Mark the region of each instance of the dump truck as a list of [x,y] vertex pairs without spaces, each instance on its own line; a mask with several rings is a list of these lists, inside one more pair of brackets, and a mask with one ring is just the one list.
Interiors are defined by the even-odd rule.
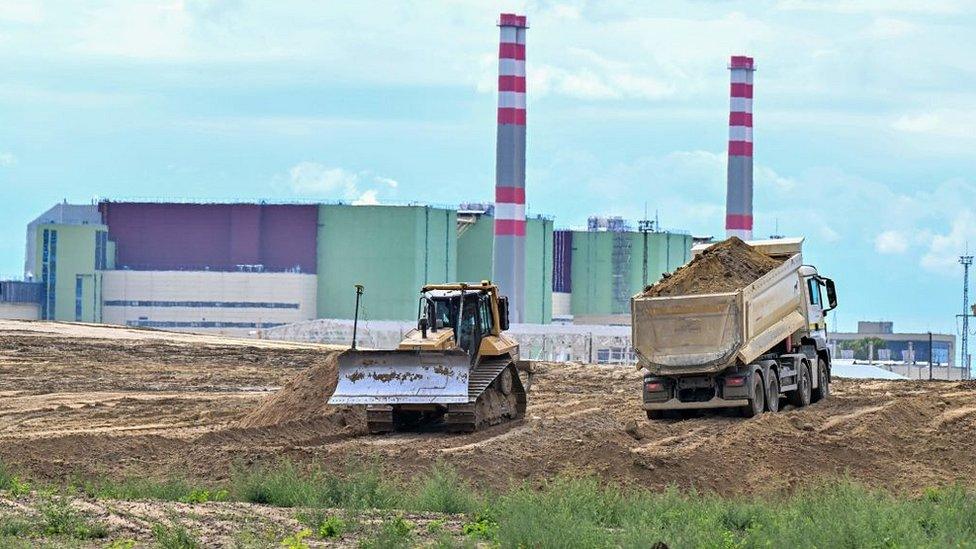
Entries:
[[[670,416],[679,411],[716,408],[738,408],[745,417],[777,411],[783,398],[799,408],[829,396],[831,365],[826,339],[826,313],[837,306],[836,290],[832,280],[819,274],[815,267],[802,263],[802,238],[748,241],[750,247],[783,262],[747,286],[729,292],[650,297],[640,293],[631,299],[632,339],[639,367],[643,369],[643,406],[650,420]],[[698,245],[692,252],[700,253],[709,246]]]
[[404,428],[414,429],[440,425],[452,432],[471,432],[484,427],[523,418],[526,408],[526,389],[530,367],[519,359],[519,342],[503,333],[509,326],[508,301],[490,281],[480,283],[434,284],[423,286],[419,299],[417,326],[405,335],[396,350],[347,350],[338,358],[338,384],[328,403],[338,405],[365,405],[369,432],[375,434],[385,433]]

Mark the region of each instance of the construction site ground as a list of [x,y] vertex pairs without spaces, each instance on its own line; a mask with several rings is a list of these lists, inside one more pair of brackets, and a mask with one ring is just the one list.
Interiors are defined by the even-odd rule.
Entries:
[[405,476],[423,472],[436,462],[449,463],[476,485],[501,489],[514,482],[543,480],[562,474],[590,473],[601,479],[659,489],[671,485],[731,495],[787,490],[816,479],[844,476],[867,486],[913,495],[928,486],[960,483],[972,487],[976,472],[976,382],[939,382],[836,380],[830,400],[802,409],[790,409],[749,420],[712,413],[680,420],[648,421],[640,406],[640,374],[631,367],[548,363],[536,365],[526,419],[465,436],[434,432],[369,436],[360,411],[327,408],[316,417],[246,429],[237,425],[289,379],[331,356],[335,349],[308,344],[230,339],[88,325],[0,321],[0,461],[39,479],[60,480],[90,476],[184,477],[216,482],[228,478],[234,468],[279,462],[314,463],[337,469],[370,459]]

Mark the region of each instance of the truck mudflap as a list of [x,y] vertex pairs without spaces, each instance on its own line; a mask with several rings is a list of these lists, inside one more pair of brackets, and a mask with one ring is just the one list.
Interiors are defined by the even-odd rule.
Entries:
[[462,350],[432,352],[414,351],[346,351],[338,358],[338,383],[335,391],[329,400],[328,404],[365,405],[435,404],[469,403],[470,357]]

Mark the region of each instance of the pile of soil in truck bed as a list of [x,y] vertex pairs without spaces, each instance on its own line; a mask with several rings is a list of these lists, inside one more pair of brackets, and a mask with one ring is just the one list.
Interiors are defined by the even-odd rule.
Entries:
[[748,285],[778,266],[782,263],[754,249],[737,237],[732,237],[710,247],[697,256],[688,264],[680,268],[670,275],[666,275],[659,283],[646,287],[641,296],[650,297],[705,294],[731,292]]

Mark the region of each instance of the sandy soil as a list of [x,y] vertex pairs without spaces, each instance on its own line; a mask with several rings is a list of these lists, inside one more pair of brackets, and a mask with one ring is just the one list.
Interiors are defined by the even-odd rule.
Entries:
[[640,407],[639,374],[630,368],[572,364],[539,364],[530,392],[528,414],[524,420],[466,436],[434,432],[368,436],[360,412],[328,407],[323,416],[288,423],[245,428],[236,425],[290,379],[335,352],[323,347],[208,338],[198,341],[161,333],[97,327],[102,332],[120,331],[120,337],[79,335],[57,324],[0,325],[0,460],[46,478],[66,478],[74,474],[181,475],[213,480],[225,478],[235,464],[269,463],[283,458],[343,467],[351,461],[378,458],[405,474],[417,473],[439,460],[454,464],[466,477],[497,488],[513,481],[545,479],[562,472],[591,472],[610,480],[658,488],[673,484],[730,494],[788,489],[817,477],[846,475],[872,486],[912,493],[930,485],[952,483],[976,485],[976,382],[838,381],[829,400],[804,409],[791,409],[750,420],[714,415],[649,423]]

